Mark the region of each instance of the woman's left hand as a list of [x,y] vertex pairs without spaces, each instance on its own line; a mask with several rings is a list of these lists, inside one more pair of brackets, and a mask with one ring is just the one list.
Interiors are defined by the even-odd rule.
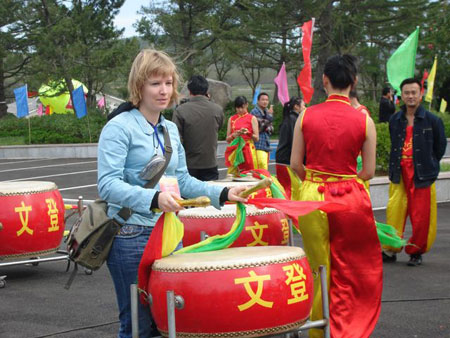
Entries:
[[243,198],[239,196],[240,194],[241,193],[247,189],[249,187],[243,186],[235,186],[237,187],[233,187],[228,190],[228,200],[231,201],[246,203],[248,200],[247,198]]

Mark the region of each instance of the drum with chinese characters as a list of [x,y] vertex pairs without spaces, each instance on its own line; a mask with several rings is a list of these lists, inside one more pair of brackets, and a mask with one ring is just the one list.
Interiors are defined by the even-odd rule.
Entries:
[[272,247],[233,248],[209,252],[173,255],[154,262],[148,289],[150,294],[152,315],[160,332],[166,337],[168,332],[166,291],[172,291],[181,300],[183,307],[175,310],[175,314],[177,337],[256,337],[286,332],[300,327],[309,317],[313,299],[313,277],[306,256],[301,248],[295,247],[272,246]]
[[0,220],[3,228],[0,232],[0,260],[21,257],[33,257],[55,252],[59,248],[64,232],[64,214],[65,210],[63,201],[55,183],[51,182],[37,181],[22,181],[20,182],[0,182]]
[[[289,224],[285,215],[281,212],[272,208],[257,209],[254,205],[246,205],[246,219],[244,228],[241,234],[232,245],[232,247],[279,245],[287,245],[289,240]],[[216,209],[212,207],[187,209],[179,212],[178,216],[185,226],[184,230],[183,245],[186,246],[198,243],[201,239],[201,232],[204,231],[207,236],[226,234],[231,229],[236,216],[236,204],[224,205],[221,210]]]

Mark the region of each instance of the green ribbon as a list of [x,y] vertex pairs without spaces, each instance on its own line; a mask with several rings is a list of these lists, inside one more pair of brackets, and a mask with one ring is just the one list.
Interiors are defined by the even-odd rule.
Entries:
[[236,167],[245,162],[245,161],[243,153],[243,149],[245,145],[245,141],[241,136],[238,136],[231,142],[230,146],[234,146],[237,145],[236,152],[235,160],[234,161],[233,166]]
[[384,245],[390,246],[396,248],[400,248],[406,245],[406,241],[399,237],[395,228],[390,225],[384,224],[385,223],[376,222],[377,233],[381,244]]
[[201,252],[221,250],[226,248],[233,244],[234,241],[239,237],[242,232],[244,228],[246,217],[246,208],[244,204],[237,202],[237,208],[239,208],[240,214],[240,218],[239,223],[237,227],[233,232],[228,234],[225,236],[214,236],[207,239],[203,241],[181,249],[175,253],[196,253]]

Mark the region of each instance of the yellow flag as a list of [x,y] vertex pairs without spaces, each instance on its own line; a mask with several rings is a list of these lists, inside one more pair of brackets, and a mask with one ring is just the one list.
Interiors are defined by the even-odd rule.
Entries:
[[447,103],[445,99],[442,98],[441,102],[440,109],[439,111],[443,113],[445,112],[447,107]]
[[425,101],[430,102],[432,101],[434,85],[435,78],[436,74],[437,62],[437,57],[435,57],[433,65],[430,73],[427,80],[427,93],[425,99]]

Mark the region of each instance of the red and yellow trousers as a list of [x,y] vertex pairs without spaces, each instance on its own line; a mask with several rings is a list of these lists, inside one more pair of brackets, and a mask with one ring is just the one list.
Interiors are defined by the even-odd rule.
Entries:
[[[400,236],[403,238],[406,220],[409,215],[412,227],[412,235],[405,248],[405,252],[410,255],[417,254],[423,254],[429,251],[433,244],[436,236],[437,218],[436,190],[434,182],[430,187],[422,188],[416,188],[414,184],[414,165],[412,159],[402,159],[401,164],[401,180],[399,184],[390,183],[389,192],[389,199],[386,212],[387,218],[387,224],[394,226]],[[401,251],[401,248],[395,248],[384,246],[383,249],[396,253]]]
[[[245,145],[242,150],[243,156],[245,161],[237,167],[230,166],[226,163],[228,167],[227,173],[232,174],[237,176],[240,172],[259,168],[258,165],[257,152],[253,140],[245,140]],[[232,147],[227,147],[225,154],[226,159],[229,163],[233,163],[235,159],[236,155],[236,151],[231,151]]]
[[299,200],[300,196],[299,196],[301,184],[301,181],[297,174],[289,167],[289,165],[284,164],[276,163],[276,175],[278,180],[285,190],[288,199],[293,200]]
[[257,168],[259,169],[263,169],[268,170],[269,158],[269,152],[262,150],[256,150]]
[[[317,320],[322,318],[322,297],[320,285],[319,266],[324,264],[327,269],[327,275],[329,298],[330,322],[331,337],[352,337],[356,338],[369,337],[377,322],[381,308],[382,282],[382,264],[381,249],[376,230],[370,198],[363,183],[354,176],[339,176],[307,170],[305,179],[300,189],[300,199],[315,201],[334,201],[344,203],[350,207],[349,211],[335,213],[328,215],[320,211],[316,211],[299,218],[299,225],[303,240],[304,248],[314,275],[314,296],[311,320]],[[323,331],[313,328],[310,332],[310,337],[323,337]]]

